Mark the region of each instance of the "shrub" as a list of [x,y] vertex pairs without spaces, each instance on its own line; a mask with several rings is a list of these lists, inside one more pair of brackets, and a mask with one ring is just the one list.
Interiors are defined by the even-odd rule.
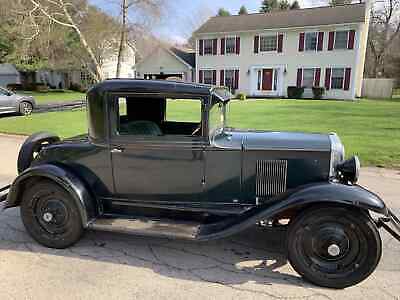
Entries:
[[313,87],[312,89],[313,95],[313,99],[322,99],[323,94],[324,96],[325,90],[323,87]]
[[288,98],[293,99],[301,99],[303,95],[304,91],[304,87],[290,86],[287,88],[287,92]]
[[35,85],[35,89],[33,90],[40,92],[47,92],[49,89],[47,85],[43,83],[40,83]]
[[81,85],[76,83],[71,83],[70,87],[69,89],[73,91],[81,92],[85,93],[83,92],[86,92],[86,89]]
[[22,84],[8,84],[7,87],[8,90],[15,91],[19,91],[23,90],[23,88]]
[[247,95],[246,94],[241,92],[242,93],[238,93],[236,96],[236,98],[242,101],[246,100],[247,99]]

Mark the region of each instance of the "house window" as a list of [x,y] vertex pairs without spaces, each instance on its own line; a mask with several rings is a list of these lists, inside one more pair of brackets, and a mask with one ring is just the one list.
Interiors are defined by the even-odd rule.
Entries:
[[234,37],[228,37],[225,42],[226,48],[226,54],[235,54],[236,52],[236,38]]
[[277,49],[277,36],[275,35],[271,36],[261,36],[260,39],[260,50],[261,52],[276,51]]
[[92,78],[90,74],[88,73],[90,72],[85,71],[81,71],[80,77],[82,82],[87,83],[91,82],[92,80]]
[[225,70],[225,86],[230,88],[233,89],[234,87],[234,77],[235,71],[233,70]]
[[311,88],[314,86],[314,82],[315,70],[314,68],[305,68],[307,69],[303,69],[303,84],[302,82],[303,87],[307,88]]
[[316,32],[307,32],[305,35],[305,50],[308,51],[314,50],[315,51],[317,47],[317,43],[318,33]]
[[211,39],[205,39],[204,42],[204,54],[207,55],[212,55],[213,53],[213,40]]
[[336,31],[335,33],[334,48],[337,49],[347,49],[348,43],[348,31]]
[[208,84],[212,85],[213,83],[213,71],[211,70],[204,70],[203,73],[203,82],[204,84]]
[[334,89],[343,89],[344,81],[345,68],[334,68],[332,69],[331,82],[331,88]]

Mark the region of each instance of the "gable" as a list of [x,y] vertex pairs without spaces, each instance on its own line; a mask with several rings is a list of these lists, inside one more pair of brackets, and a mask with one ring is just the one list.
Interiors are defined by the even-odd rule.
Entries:
[[157,74],[161,72],[166,72],[170,71],[177,72],[188,72],[190,69],[188,65],[182,60],[166,49],[162,47],[158,47],[154,52],[145,58],[136,65],[136,70],[140,73],[153,73]]

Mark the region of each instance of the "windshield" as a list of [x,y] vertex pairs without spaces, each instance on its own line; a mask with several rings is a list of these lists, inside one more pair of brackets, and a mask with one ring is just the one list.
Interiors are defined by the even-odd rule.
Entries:
[[209,136],[213,135],[218,131],[223,129],[228,126],[227,125],[227,121],[226,114],[228,107],[228,103],[230,102],[216,102],[212,107],[209,113]]

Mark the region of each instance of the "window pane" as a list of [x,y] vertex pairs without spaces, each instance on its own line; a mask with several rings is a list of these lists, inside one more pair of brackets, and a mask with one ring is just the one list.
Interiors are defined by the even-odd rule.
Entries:
[[306,50],[316,50],[317,42],[317,32],[308,32],[310,33],[306,33],[306,35],[305,46]]
[[336,32],[335,33],[335,49],[345,49],[347,48],[348,32],[349,31],[338,31]]
[[204,70],[203,73],[203,83],[206,84],[211,84],[209,85],[213,84],[213,71],[211,70]]
[[336,68],[332,69],[331,88],[334,89],[341,89],[343,88],[344,78],[344,68]]
[[204,41],[204,54],[212,54],[213,52],[213,40],[211,39],[207,39],[205,40]]
[[314,83],[314,70],[313,68],[303,69],[303,86],[307,88],[309,88],[313,87]]
[[201,112],[202,110],[201,105],[201,101],[197,99],[190,99],[186,100],[180,99],[167,99],[166,114],[166,121],[179,122],[188,122],[201,123]]
[[233,54],[235,53],[236,43],[236,38],[232,37],[228,38],[226,38],[226,53],[229,54]]
[[267,51],[276,51],[277,49],[277,39],[276,35],[272,36],[261,36],[260,41],[260,51],[264,52]]
[[226,70],[225,73],[225,86],[226,86],[232,89],[234,84],[234,70]]

